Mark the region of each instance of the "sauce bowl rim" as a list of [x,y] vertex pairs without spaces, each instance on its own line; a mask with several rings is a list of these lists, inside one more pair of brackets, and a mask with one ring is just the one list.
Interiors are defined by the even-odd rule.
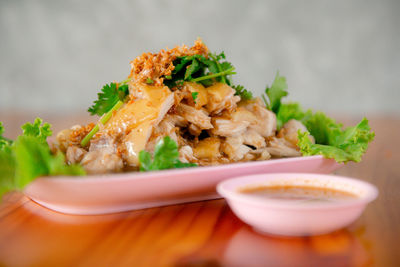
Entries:
[[[270,174],[261,174],[240,176],[220,182],[217,186],[217,192],[229,202],[238,202],[262,208],[277,209],[300,210],[328,210],[350,208],[355,206],[366,205],[376,199],[379,193],[377,188],[373,184],[354,178],[328,174],[302,173],[274,173]],[[357,199],[342,202],[320,203],[314,203],[307,205],[299,205],[298,203],[285,200],[269,199],[263,199],[238,192],[238,189],[252,185],[256,186],[257,180],[264,181],[270,178],[275,180],[293,178],[331,179],[350,183],[355,186],[359,186],[365,188],[367,192],[364,196],[357,196]],[[233,189],[227,187],[234,187]]]

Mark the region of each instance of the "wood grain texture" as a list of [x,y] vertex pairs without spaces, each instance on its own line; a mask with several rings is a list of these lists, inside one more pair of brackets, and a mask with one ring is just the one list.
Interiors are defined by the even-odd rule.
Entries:
[[[400,118],[377,117],[371,120],[371,124],[376,133],[376,138],[362,162],[358,164],[349,163],[338,171],[338,174],[356,177],[373,183],[380,189],[380,197],[370,205],[360,219],[349,227],[328,235],[303,238],[283,238],[260,235],[238,219],[231,211],[224,200],[216,200],[98,216],[74,216],[54,212],[40,206],[18,193],[12,193],[6,196],[0,207],[0,266],[248,266],[400,266],[400,250],[398,245],[400,237],[400,152]],[[57,123],[56,128],[61,129],[74,120],[70,118]],[[5,124],[10,125],[17,120],[11,116],[4,116]],[[8,132],[10,137],[16,134],[16,127]],[[344,118],[349,123],[354,123],[354,120]]]

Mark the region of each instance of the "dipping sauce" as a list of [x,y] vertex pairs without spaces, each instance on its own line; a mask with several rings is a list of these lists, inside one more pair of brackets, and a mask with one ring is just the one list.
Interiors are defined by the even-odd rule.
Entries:
[[273,186],[262,186],[245,188],[239,189],[239,192],[256,197],[267,199],[283,200],[301,202],[341,202],[358,199],[358,196],[350,192],[329,188],[318,187],[308,186],[286,185],[275,185]]

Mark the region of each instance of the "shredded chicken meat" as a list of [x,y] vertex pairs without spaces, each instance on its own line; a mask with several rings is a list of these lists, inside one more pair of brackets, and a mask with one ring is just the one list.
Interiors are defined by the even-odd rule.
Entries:
[[[300,121],[290,120],[277,132],[276,115],[265,107],[260,98],[249,100],[242,100],[235,94],[235,90],[225,83],[214,82],[211,86],[205,87],[201,84],[187,81],[177,88],[169,88],[163,85],[161,76],[170,75],[174,68],[172,61],[183,55],[207,55],[208,49],[199,39],[192,48],[183,46],[168,50],[161,50],[158,54],[146,53],[132,61],[131,81],[129,85],[129,101],[113,114],[112,118],[103,126],[86,147],[80,147],[80,140],[95,126],[91,124],[86,126],[75,126],[59,133],[57,137],[59,149],[64,152],[68,163],[80,163],[88,173],[105,173],[139,169],[139,161],[138,157],[141,150],[154,151],[156,144],[167,135],[177,143],[181,161],[205,165],[221,164],[244,161],[265,160],[275,157],[301,156],[297,143],[298,131],[308,131]],[[149,78],[155,82],[150,85],[144,82]],[[195,101],[192,96],[194,92],[197,96]]]

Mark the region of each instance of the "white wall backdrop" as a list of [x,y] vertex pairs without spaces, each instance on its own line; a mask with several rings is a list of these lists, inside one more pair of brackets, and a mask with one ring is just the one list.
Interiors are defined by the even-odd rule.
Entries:
[[115,80],[122,80],[130,73],[129,61],[143,52],[154,51],[184,43],[190,45],[197,37],[201,37],[212,51],[224,50],[229,60],[236,66],[238,74],[234,79],[259,95],[273,79],[277,70],[288,79],[291,100],[299,101],[307,107],[333,112],[361,114],[378,113],[400,113],[400,1],[228,1],[180,1],[176,0],[162,1],[78,1],[0,0],[0,109],[2,113],[17,109],[27,111],[76,112],[86,110],[103,84]]

